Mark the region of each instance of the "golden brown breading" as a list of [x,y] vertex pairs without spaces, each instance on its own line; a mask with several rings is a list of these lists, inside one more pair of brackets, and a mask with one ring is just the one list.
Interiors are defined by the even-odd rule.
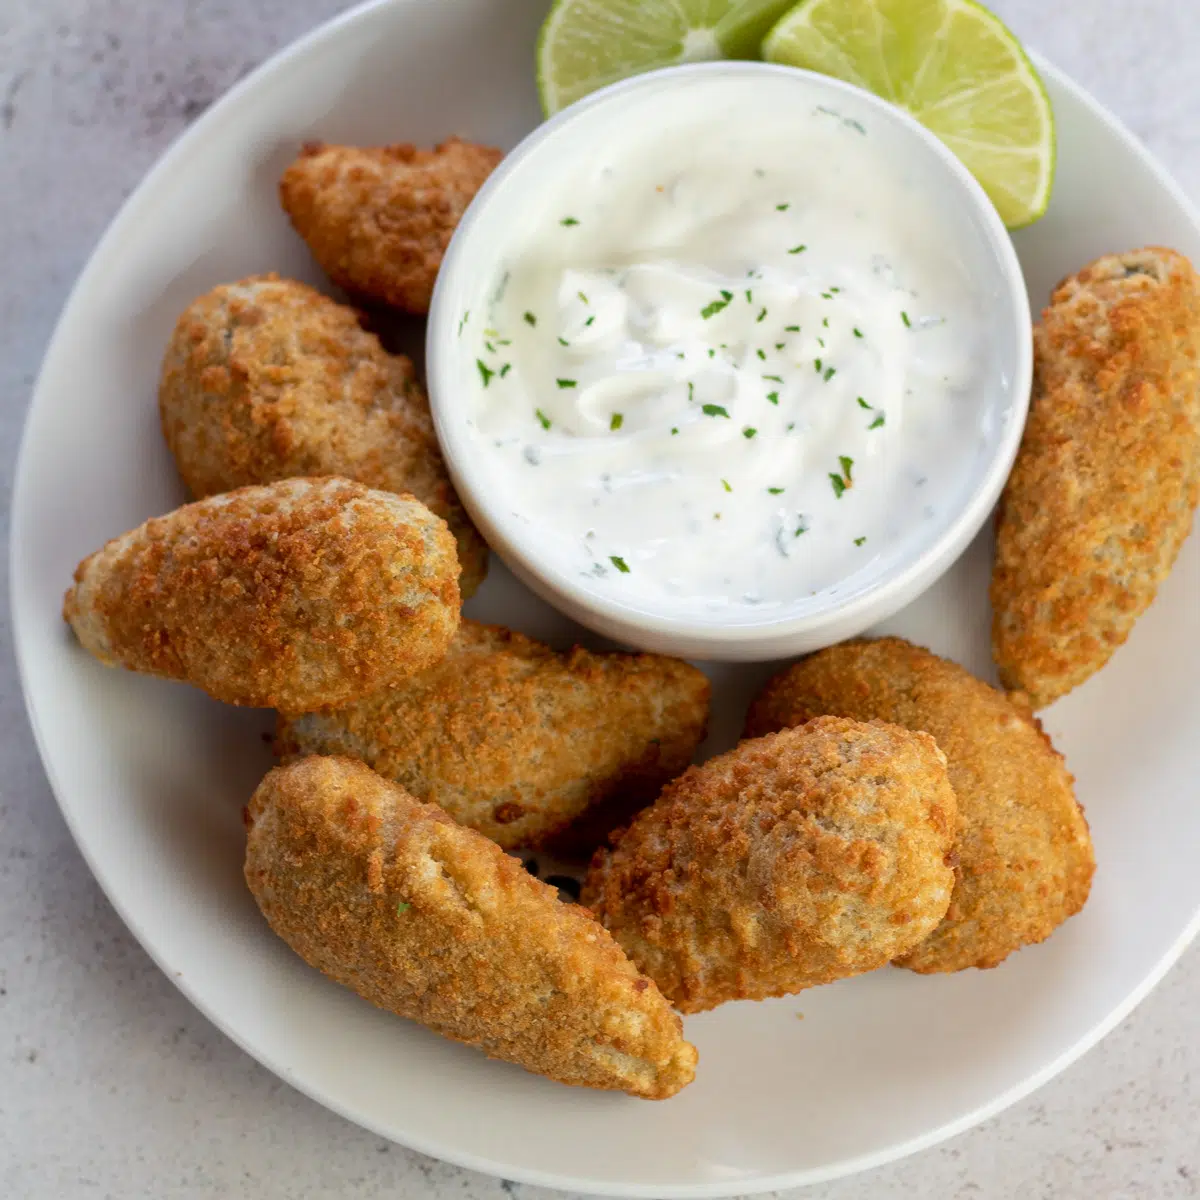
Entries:
[[486,572],[487,546],[466,515],[450,483],[435,436],[428,401],[407,357],[387,355],[376,336],[363,330],[354,309],[338,304],[306,285],[270,273],[216,288],[195,300],[180,317],[164,358],[159,394],[162,429],[185,483],[197,498],[292,477],[338,475],[380,490],[412,495],[448,522],[458,542],[462,596],[472,595]]
[[422,804],[357,761],[314,756],[269,772],[249,803],[245,878],[269,924],[305,961],[373,1003],[495,1057],[568,1084],[618,1090],[655,1100],[671,1096],[692,1080],[697,1054],[683,1038],[681,1023],[652,982],[641,975],[587,911],[559,901],[555,890],[528,875],[520,863],[479,834],[456,825],[437,805]]
[[922,973],[995,966],[1020,946],[1042,941],[1086,903],[1095,864],[1088,829],[1063,761],[1028,710],[953,663],[896,637],[843,643],[807,657],[771,680],[751,707],[746,728],[748,737],[794,726],[824,714],[867,720],[877,718],[932,735],[947,757],[949,776],[958,804],[957,856],[958,878],[946,917],[931,936],[899,962]]
[[227,703],[301,711],[349,701],[419,671],[442,655],[458,627],[460,610],[454,542],[445,524],[412,498],[371,490],[345,479],[290,479],[267,486],[241,489],[190,504],[114,539],[79,565],[63,611],[84,647],[105,663],[191,683]]
[[449,240],[469,203],[503,155],[496,149],[452,138],[430,151],[403,144],[369,148],[309,143],[281,178],[280,202],[321,266],[335,283],[352,292],[419,314],[428,312],[434,282]]
[[951,854],[956,803],[946,775],[945,759],[931,737],[891,725],[827,718],[751,741],[682,775],[617,838],[614,850],[597,852],[581,895],[634,961],[681,1011],[694,1013],[730,1000],[775,997],[875,969],[913,948],[935,928],[947,910],[954,882]]
[[1030,412],[1017,460],[998,507],[996,563],[992,580],[993,654],[1005,686],[1026,692],[1035,708],[1043,707],[1084,681],[1105,664],[1151,602],[1186,539],[1200,494],[1200,281],[1187,259],[1168,249],[1150,248],[1101,258],[1059,285],[1034,332],[1035,372]]
[[[507,847],[542,845],[582,814],[620,801],[631,812],[651,801],[665,783],[686,768],[706,730],[710,685],[704,674],[680,660],[647,654],[594,654],[577,647],[564,655],[508,629],[464,621],[446,657],[419,675],[340,709],[280,720],[275,745],[280,754],[331,754],[358,757],[420,799],[437,802],[455,819]],[[615,816],[596,841],[621,821]]]

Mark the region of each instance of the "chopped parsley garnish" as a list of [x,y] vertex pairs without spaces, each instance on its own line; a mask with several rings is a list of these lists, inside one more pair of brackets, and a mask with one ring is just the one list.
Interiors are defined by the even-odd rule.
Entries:
[[823,338],[818,337],[817,340],[819,346],[823,349],[825,348],[825,342]]
[[778,391],[770,391],[766,396],[767,400],[774,405],[778,405],[779,401],[779,395]]
[[595,319],[595,315],[590,315],[585,322],[585,327],[590,327],[594,323]]
[[785,332],[792,332],[797,333],[801,332],[801,325],[790,325],[785,327]]
[[490,341],[485,341],[485,346],[488,351],[493,354],[497,353],[495,345]]
[[778,342],[773,346],[777,351],[785,348],[786,343],[782,342]]
[[583,304],[588,304],[589,302],[587,295],[582,291],[578,291],[577,295]]
[[827,291],[823,291],[820,296],[825,299],[830,300],[833,298],[833,294]]
[[787,424],[786,429],[787,432],[791,432],[795,427],[795,422],[791,422]]
[[580,223],[576,218],[569,216],[564,218],[560,222],[561,225],[567,227],[576,226]]
[[880,413],[868,427],[869,430],[875,429],[884,426],[885,422],[885,417],[883,413]]
[[730,416],[724,406],[713,404],[706,404],[702,406],[702,411],[706,416],[727,418]]
[[828,382],[836,372],[836,368],[828,367],[823,374],[823,378],[825,382]]
[[829,476],[833,489],[836,498],[840,499],[846,489],[846,484],[840,475],[830,473]]
[[733,489],[727,480],[721,479],[722,486],[727,493],[731,493]]
[[790,205],[789,203],[782,203],[776,205],[776,211],[785,211],[789,209]]
[[828,328],[829,324],[829,317],[824,317],[821,325],[825,328]]
[[610,556],[610,560],[620,573],[630,573],[630,568],[621,556]]
[[499,374],[500,378],[504,378],[511,369],[511,363],[505,363],[500,367]]
[[496,344],[502,346],[507,346],[512,344],[511,339],[501,338],[496,338]]
[[707,352],[708,356],[710,359],[714,357],[716,352],[715,349],[710,347]]
[[549,430],[552,424],[551,420],[541,408],[535,409],[535,414],[539,422],[545,430]]
[[869,410],[873,408],[863,397],[859,396],[857,399],[857,403],[861,408]]
[[470,314],[470,310],[466,310],[460,320],[458,327],[458,336],[462,335],[463,330],[469,319]]
[[694,402],[694,382],[689,381],[687,386],[688,390],[688,398],[689,402]]
[[757,357],[761,360],[765,362],[767,356],[765,351],[760,348],[756,350]]
[[765,320],[768,311],[766,307],[763,307],[756,318],[756,322],[760,323]]
[[482,379],[483,387],[487,387],[491,378],[497,373],[487,366],[481,359],[477,359],[477,366]]
[[815,370],[819,375],[823,369],[822,359],[817,357],[814,361],[814,366]]
[[397,915],[401,915],[410,910],[412,906],[410,902],[404,901],[398,901],[396,908]]
[[491,327],[483,329],[483,332],[486,337],[499,337],[499,331]]
[[559,389],[566,389],[575,388],[577,385],[577,380],[571,379],[557,378],[556,382]]
[[781,487],[768,487],[767,490],[769,494],[775,495],[782,494],[785,489]]
[[724,309],[733,300],[733,293],[729,291],[722,289],[720,294],[721,299],[712,301],[701,310],[701,315],[703,319],[708,319]]
[[613,431],[619,430],[623,424],[623,413],[615,412],[610,415],[610,430]]
[[783,383],[783,378],[777,375],[764,375],[761,377],[765,380],[781,383]]
[[524,321],[532,327],[536,327],[537,323],[537,319],[534,313],[530,311],[526,311],[524,314]]
[[839,461],[847,486],[852,483],[852,470],[854,460],[847,456],[839,456]]
[[569,342],[564,338],[560,335],[557,339],[560,345],[564,346],[569,346]]
[[792,536],[797,538],[808,531],[807,525],[801,520],[794,532]]
[[807,248],[805,244],[800,244],[786,251],[790,254],[795,255],[804,252]]
[[866,536],[862,536],[854,539],[854,545],[860,547],[864,544],[866,540]]
[[863,338],[864,336],[860,329],[853,327],[853,333],[856,338]]
[[840,292],[841,288],[838,286],[830,286],[830,292],[835,294]]
[[751,439],[758,433],[756,428],[747,426],[743,428],[742,433],[744,438]]
[[901,311],[901,318],[903,322],[906,327],[911,328],[911,322],[909,317],[906,311]]
[[678,435],[679,431],[678,427],[671,427],[671,435]]
[[744,292],[747,302],[748,303],[753,304],[753,295],[751,289],[746,289],[745,294]]

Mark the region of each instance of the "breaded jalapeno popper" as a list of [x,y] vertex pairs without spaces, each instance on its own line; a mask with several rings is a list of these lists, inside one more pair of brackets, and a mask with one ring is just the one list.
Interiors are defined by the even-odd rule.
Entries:
[[227,703],[301,711],[350,701],[420,670],[441,657],[457,629],[460,611],[455,544],[444,522],[412,498],[371,490],[345,479],[291,479],[263,487],[245,488],[190,504],[114,539],[79,565],[64,604],[64,615],[83,646],[104,663],[191,683]]
[[704,674],[680,660],[649,654],[591,653],[578,647],[563,655],[518,633],[465,620],[445,658],[417,676],[343,707],[280,720],[275,746],[282,755],[322,753],[358,757],[418,798],[438,803],[456,820],[483,833],[504,847],[539,846],[586,813],[602,817],[613,805],[622,808],[596,836],[589,849],[633,811],[653,800],[663,785],[686,768],[705,733],[711,687]]
[[992,587],[994,657],[1005,687],[1027,693],[1034,708],[1044,707],[1084,681],[1106,663],[1154,598],[1186,538],[1200,494],[1200,281],[1187,259],[1170,250],[1152,247],[1099,259],[1059,285],[1034,332],[1035,370],[1031,407],[1020,450],[999,506]]
[[407,358],[386,353],[375,335],[362,329],[356,312],[301,283],[266,274],[216,288],[193,301],[178,320],[164,359],[158,398],[163,432],[185,483],[196,498],[298,476],[338,475],[380,490],[413,495],[448,523],[457,540],[463,597],[471,595],[486,572],[487,546],[466,515],[450,483],[435,436],[428,401]]
[[605,930],[581,908],[560,902],[554,889],[530,876],[519,863],[481,835],[458,826],[436,805],[419,802],[357,761],[313,756],[270,772],[248,805],[245,879],[270,925],[305,961],[378,1006],[427,1026],[438,1033],[566,1084],[619,1090],[650,1099],[669,1098],[692,1080],[698,1054],[682,1037],[682,1024],[652,981],[639,973]]
[[753,740],[683,774],[617,838],[615,848],[596,852],[581,897],[637,964],[682,1012],[699,1012],[730,1000],[779,996],[872,970],[910,951],[933,931],[946,913],[954,883],[952,852],[956,810],[943,755],[930,736],[881,723],[827,718]]
[[409,144],[369,147],[309,144],[281,177],[280,199],[294,227],[333,282],[351,292],[419,315],[428,312],[434,282],[452,234],[471,200],[503,156],[497,149],[452,138],[428,151]]
[[933,934],[898,962],[921,973],[994,966],[1019,947],[1041,941],[1085,905],[1095,864],[1087,824],[1073,794],[1071,775],[1029,710],[956,665],[898,637],[844,642],[805,658],[772,679],[752,704],[746,727],[747,736],[757,736],[829,714],[861,720],[879,719],[932,735],[947,758],[949,778],[957,799],[958,827],[955,843],[958,875],[948,913]]

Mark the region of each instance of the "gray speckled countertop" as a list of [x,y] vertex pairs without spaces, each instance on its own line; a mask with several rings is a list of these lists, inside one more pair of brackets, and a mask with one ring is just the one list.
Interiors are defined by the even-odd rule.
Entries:
[[[257,1200],[431,1195],[479,1200],[508,1195],[530,1200],[552,1194],[442,1165],[362,1132],[285,1086],[210,1026],[156,969],[111,910],[75,849],[54,803],[29,736],[7,634],[0,641],[0,1104],[0,1196],[17,1198],[253,1196]],[[344,6],[339,0],[156,0],[0,0],[0,444],[4,517],[21,424],[43,349],[73,279],[114,212],[166,145],[218,95],[264,57]],[[1194,948],[1130,1019],[1061,1077],[996,1119],[938,1148],[873,1173],[802,1193],[813,1200],[913,1197],[974,1200],[1200,1196],[1200,949]],[[1194,199],[1200,196],[1200,28],[1193,4],[1176,0],[995,1],[994,5],[1028,44],[1039,48],[1119,114],[1166,164]]]

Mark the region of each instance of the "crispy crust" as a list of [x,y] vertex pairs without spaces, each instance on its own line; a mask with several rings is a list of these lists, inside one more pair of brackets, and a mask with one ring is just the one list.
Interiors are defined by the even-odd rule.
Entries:
[[[445,659],[404,683],[336,710],[279,720],[275,745],[281,756],[316,753],[355,756],[420,799],[438,802],[454,819],[481,832],[504,847],[539,846],[585,813],[621,803],[629,814],[651,801],[665,783],[686,768],[705,733],[711,687],[703,673],[678,660],[649,654],[594,654],[577,647],[563,655],[511,630],[464,621]],[[610,815],[596,842],[621,820]]]
[[471,596],[486,573],[487,546],[468,518],[451,485],[436,440],[427,399],[408,358],[386,354],[375,335],[362,330],[356,310],[337,303],[304,284],[270,274],[220,286],[193,301],[179,319],[165,355],[159,391],[161,426],[183,479],[196,498],[292,477],[338,475],[379,490],[413,495],[448,523],[458,542],[463,597]]
[[496,149],[452,138],[430,151],[406,143],[372,148],[309,143],[281,178],[280,199],[294,226],[330,278],[345,289],[417,314],[427,314],[433,287],[447,244],[469,203],[503,155]]
[[957,797],[959,826],[955,846],[959,874],[947,916],[933,934],[899,963],[922,973],[993,967],[1021,946],[1042,941],[1086,903],[1095,863],[1087,825],[1064,763],[1029,710],[949,661],[896,637],[843,643],[804,659],[772,679],[751,706],[746,733],[753,736],[832,714],[863,720],[877,718],[932,735],[947,757],[950,782]]
[[654,1100],[671,1096],[692,1080],[697,1054],[682,1038],[682,1024],[650,980],[641,975],[587,911],[558,901],[557,894],[483,836],[459,827],[436,805],[421,803],[354,760],[314,757],[268,773],[247,807],[246,881],[272,928],[308,963],[382,1008],[426,1025],[441,1034],[566,1084],[624,1091]]
[[996,561],[992,582],[993,654],[1005,686],[1025,692],[1038,709],[1076,687],[1104,665],[1154,598],[1189,531],[1200,492],[1200,282],[1187,259],[1170,250],[1152,247],[1099,259],[1058,286],[1034,331],[1035,373],[1030,413],[1021,447],[998,510]]
[[826,718],[747,742],[670,783],[656,804],[639,814],[611,851],[597,852],[581,896],[631,956],[682,1012],[698,1012],[732,999],[758,999],[781,995],[875,969],[913,948],[939,924],[950,901],[955,875],[950,861],[956,811],[943,757],[932,738],[890,725]]
[[190,504],[118,537],[79,564],[63,610],[83,646],[105,663],[191,683],[227,703],[302,711],[348,701],[420,670],[442,655],[457,629],[460,610],[454,542],[445,524],[412,498],[374,491],[344,479],[292,479],[259,488],[244,488]]

